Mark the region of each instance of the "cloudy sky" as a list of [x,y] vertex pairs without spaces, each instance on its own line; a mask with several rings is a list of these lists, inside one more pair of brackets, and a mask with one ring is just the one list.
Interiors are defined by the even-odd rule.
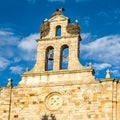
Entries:
[[74,23],[77,18],[81,27],[81,34],[82,38],[80,50],[80,60],[83,65],[86,66],[91,62],[92,62],[95,73],[96,78],[99,79],[104,78],[106,74],[106,69],[110,69],[111,73],[111,77],[114,78],[120,79],[120,0],[0,0],[0,86],[6,85],[8,78],[13,78],[13,84],[16,86],[21,79],[20,74],[24,73],[27,66],[30,70],[34,66],[36,58],[36,43],[35,39],[39,39],[40,26],[45,18],[50,18],[52,13],[58,8],[64,7],[65,9],[63,14],[71,19],[71,23]]

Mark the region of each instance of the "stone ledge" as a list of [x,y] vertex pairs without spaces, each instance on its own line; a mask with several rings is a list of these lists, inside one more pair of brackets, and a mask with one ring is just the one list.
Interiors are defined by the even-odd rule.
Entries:
[[100,83],[104,82],[108,82],[112,81],[115,82],[120,83],[120,80],[113,78],[105,78],[107,79],[103,79],[99,80]]
[[31,71],[26,72],[23,74],[21,74],[22,77],[33,76],[39,75],[37,76],[42,75],[53,75],[66,74],[77,73],[90,72],[92,73],[94,70],[92,68],[86,67],[87,68],[82,68],[78,70],[67,70],[69,69],[64,70],[54,71],[55,70],[51,71],[41,71],[37,72]]
[[23,84],[25,85],[19,85],[14,87],[13,89],[24,88],[35,88],[48,87],[52,87],[57,86],[55,87],[65,86],[69,86],[73,85],[71,86],[82,85],[86,85],[97,84],[95,85],[99,84],[99,81],[97,80],[95,80],[91,82],[81,83],[82,82],[78,80],[77,82],[75,81],[69,81],[63,82],[59,81],[61,82],[55,82],[57,83],[52,82],[48,84],[49,83],[42,83],[35,85],[36,84],[28,85]]
[[59,36],[48,38],[46,38],[36,39],[37,43],[39,41],[45,41],[58,40],[62,38],[68,38],[79,37],[80,39],[81,41],[81,39],[80,35],[73,35],[69,36]]

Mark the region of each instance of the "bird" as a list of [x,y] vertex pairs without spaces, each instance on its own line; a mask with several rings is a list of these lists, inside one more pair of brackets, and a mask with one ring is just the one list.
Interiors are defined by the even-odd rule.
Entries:
[[64,8],[59,8],[55,10],[58,11],[63,12],[64,10]]

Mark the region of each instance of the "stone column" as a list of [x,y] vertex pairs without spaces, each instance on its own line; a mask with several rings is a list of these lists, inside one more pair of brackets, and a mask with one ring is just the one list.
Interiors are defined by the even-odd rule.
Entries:
[[54,66],[53,70],[56,71],[60,70],[60,47],[57,45],[56,44],[54,51]]

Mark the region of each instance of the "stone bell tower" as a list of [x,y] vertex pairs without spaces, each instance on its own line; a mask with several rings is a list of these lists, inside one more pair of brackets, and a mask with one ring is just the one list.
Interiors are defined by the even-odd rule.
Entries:
[[[42,77],[39,76],[44,75],[42,74],[46,75],[50,74],[49,77],[50,80],[51,76],[52,73],[54,77],[54,75],[64,73],[69,76],[75,72],[76,73],[81,72],[79,73],[85,72],[89,73],[91,76],[93,72],[93,70],[91,66],[87,67],[82,66],[79,59],[79,47],[81,39],[80,32],[80,27],[78,23],[78,20],[76,20],[74,24],[70,24],[70,19],[62,14],[63,10],[63,8],[61,9],[57,9],[57,11],[53,13],[50,19],[45,19],[40,27],[40,39],[37,39],[37,54],[36,63],[33,69],[29,71],[26,71],[26,73],[22,75],[22,81],[20,82],[20,86],[21,84],[32,85],[35,83],[36,83],[40,84],[42,81]],[[67,67],[63,69],[64,61],[64,57],[66,58],[67,66],[66,64]],[[50,83],[51,81],[47,79],[44,79],[44,83],[46,81]],[[64,49],[67,49],[67,52],[63,54]],[[50,64],[52,65],[51,69],[49,69]],[[52,79],[56,84],[57,81],[53,79]],[[32,76],[32,81],[30,78],[31,74],[34,78]],[[61,82],[64,79],[59,78]],[[39,80],[37,76],[41,77],[40,78]],[[68,74],[69,72],[70,74],[70,75]]]
[[74,70],[81,69],[82,67],[79,61],[79,43],[81,39],[80,34],[80,25],[79,27],[77,19],[75,24],[70,24],[69,21],[70,21],[69,18],[68,18],[63,15],[62,14],[62,9],[59,9],[59,10],[52,14],[51,18],[49,20],[47,19],[46,18],[40,28],[40,39],[37,40],[38,47],[37,52],[37,59],[36,64],[33,70],[34,72],[47,71],[48,63],[49,56],[48,55],[50,50],[53,50],[51,54],[54,54],[52,55],[53,59],[53,71],[58,71],[62,69],[61,65],[62,63],[62,53],[63,49],[67,48],[69,49],[68,58],[68,70]]

